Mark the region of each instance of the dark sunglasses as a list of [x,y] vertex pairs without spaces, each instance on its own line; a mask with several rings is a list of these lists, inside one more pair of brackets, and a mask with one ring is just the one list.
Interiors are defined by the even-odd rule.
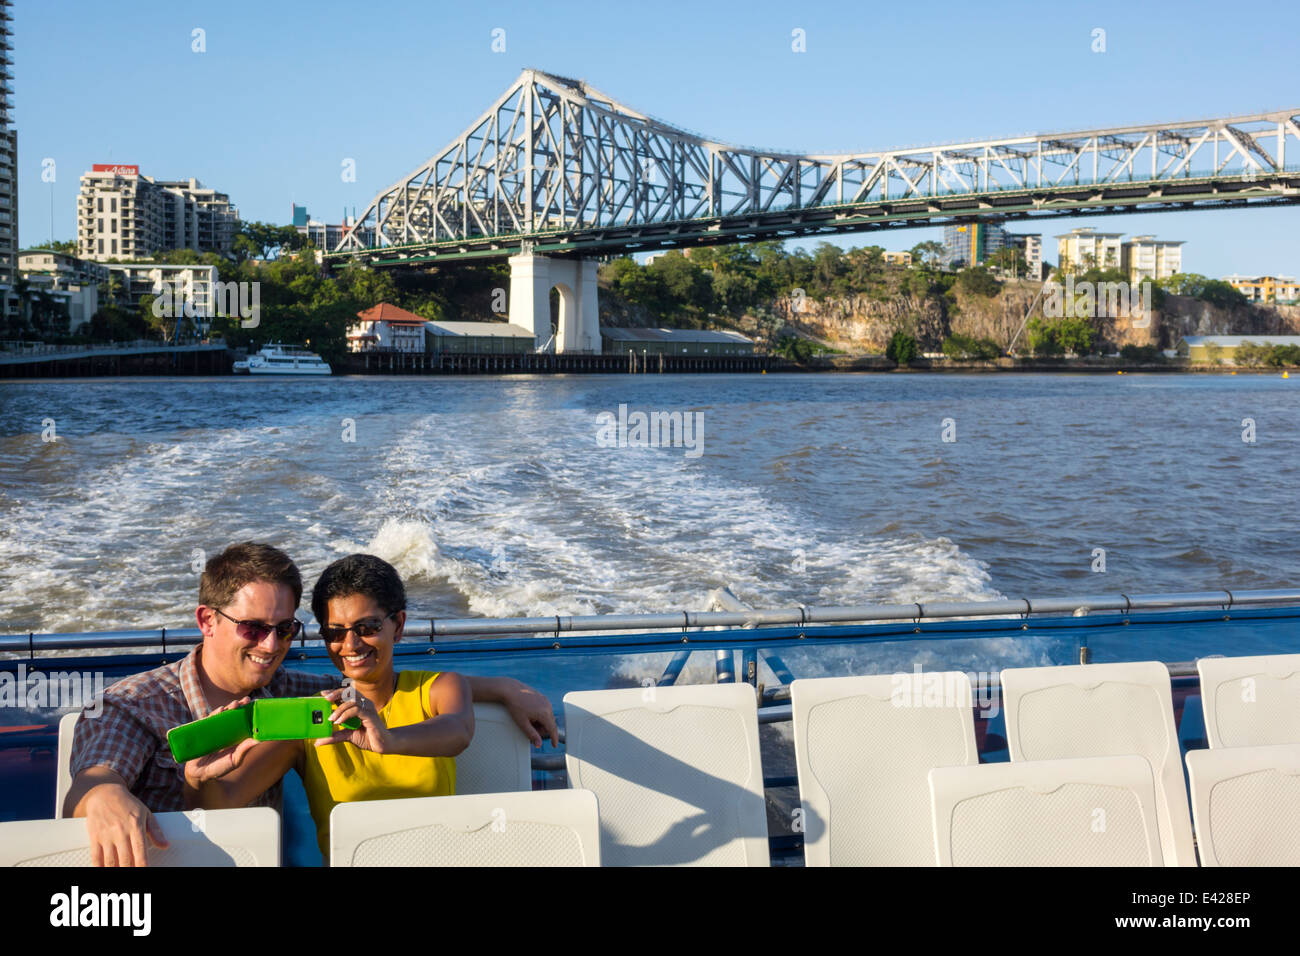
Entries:
[[262,622],[249,620],[237,620],[217,608],[212,608],[216,613],[233,622],[236,626],[238,636],[243,639],[260,643],[266,635],[274,631],[278,640],[292,640],[300,634],[304,626],[302,621],[294,618],[271,625]]
[[349,627],[333,626],[321,626],[320,635],[326,642],[337,642],[343,640],[349,631],[354,632],[358,638],[364,638],[372,636],[382,630],[387,620],[395,618],[397,612],[392,612],[381,618],[370,618],[364,619]]

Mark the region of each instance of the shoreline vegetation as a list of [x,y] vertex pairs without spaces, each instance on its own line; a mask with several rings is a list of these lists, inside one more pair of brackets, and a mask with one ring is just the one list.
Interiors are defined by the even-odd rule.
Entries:
[[[599,271],[602,326],[721,329],[739,332],[755,342],[755,355],[772,356],[774,368],[811,371],[1047,371],[1264,371],[1300,367],[1300,346],[1243,347],[1234,366],[1171,356],[1188,335],[1300,335],[1300,305],[1253,304],[1227,282],[1183,273],[1153,283],[1142,297],[1094,298],[1090,289],[1127,282],[1128,276],[1115,268],[1044,264],[1051,283],[1020,278],[1029,270],[1018,250],[1001,249],[984,265],[950,271],[940,268],[941,244],[930,240],[903,254],[887,253],[880,246],[844,249],[826,242],[809,251],[763,242],[665,252],[642,264],[627,256],[604,260]],[[240,353],[277,340],[305,345],[337,367],[347,366],[346,331],[358,312],[385,301],[432,320],[503,320],[510,273],[505,263],[445,266],[404,273],[350,266],[328,275],[317,262],[317,250],[290,226],[243,222],[230,258],[184,250],[157,255],[153,261],[216,266],[221,282],[259,283],[261,307],[258,327],[242,328],[238,317],[215,317],[208,335]],[[87,346],[142,339],[181,344],[197,340],[192,318],[163,316],[149,294],[131,308],[116,277],[100,289],[102,308],[76,330],[40,292],[28,296],[22,314],[8,318],[0,338],[17,349],[27,342]]]

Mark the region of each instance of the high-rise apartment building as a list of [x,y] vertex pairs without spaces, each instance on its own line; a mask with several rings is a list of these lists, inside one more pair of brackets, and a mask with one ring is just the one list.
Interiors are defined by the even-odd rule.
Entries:
[[1121,233],[1098,233],[1090,227],[1073,229],[1070,233],[1056,236],[1058,243],[1058,259],[1061,264],[1069,264],[1074,271],[1082,271],[1090,268],[1117,269],[1121,267]]
[[7,303],[9,290],[13,289],[17,278],[19,241],[18,230],[17,153],[16,133],[10,126],[11,100],[11,23],[10,0],[0,0],[0,286],[4,286],[3,300]]
[[1008,245],[1008,235],[1000,223],[978,221],[944,226],[942,265],[947,269],[957,269],[984,264],[988,256]]
[[1145,280],[1158,280],[1166,278],[1182,271],[1181,248],[1183,241],[1158,240],[1148,234],[1123,242],[1121,246],[1121,268],[1128,273],[1130,283],[1135,283]]
[[182,249],[229,254],[238,226],[238,213],[226,194],[205,187],[195,179],[172,181],[158,180],[140,174],[138,165],[95,164],[91,171],[82,175],[78,207],[78,249],[80,257],[98,261],[147,259],[156,252]]

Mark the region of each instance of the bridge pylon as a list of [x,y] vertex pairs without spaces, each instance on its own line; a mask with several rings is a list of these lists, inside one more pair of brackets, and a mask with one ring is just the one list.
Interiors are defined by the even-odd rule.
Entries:
[[598,303],[597,262],[591,259],[555,259],[540,255],[526,253],[508,258],[511,271],[509,298],[509,322],[533,331],[536,349],[542,350],[552,338],[550,292],[554,288],[559,290],[559,307],[554,335],[554,351],[559,352],[590,354],[601,350]]

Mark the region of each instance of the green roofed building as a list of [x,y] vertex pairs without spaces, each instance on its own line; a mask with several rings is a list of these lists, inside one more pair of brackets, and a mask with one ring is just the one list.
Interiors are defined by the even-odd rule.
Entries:
[[518,354],[533,352],[535,345],[534,334],[521,326],[503,322],[451,321],[426,321],[424,325],[425,337],[425,349],[427,353]]
[[1178,353],[1187,356],[1191,362],[1203,362],[1217,360],[1228,364],[1232,364],[1237,348],[1244,344],[1280,346],[1300,346],[1300,335],[1215,335],[1203,336],[1184,336],[1178,347]]
[[600,331],[603,344],[603,353],[625,355],[629,352],[649,355],[730,356],[751,355],[755,352],[752,340],[736,332],[712,330],[649,328],[620,328],[601,326]]

